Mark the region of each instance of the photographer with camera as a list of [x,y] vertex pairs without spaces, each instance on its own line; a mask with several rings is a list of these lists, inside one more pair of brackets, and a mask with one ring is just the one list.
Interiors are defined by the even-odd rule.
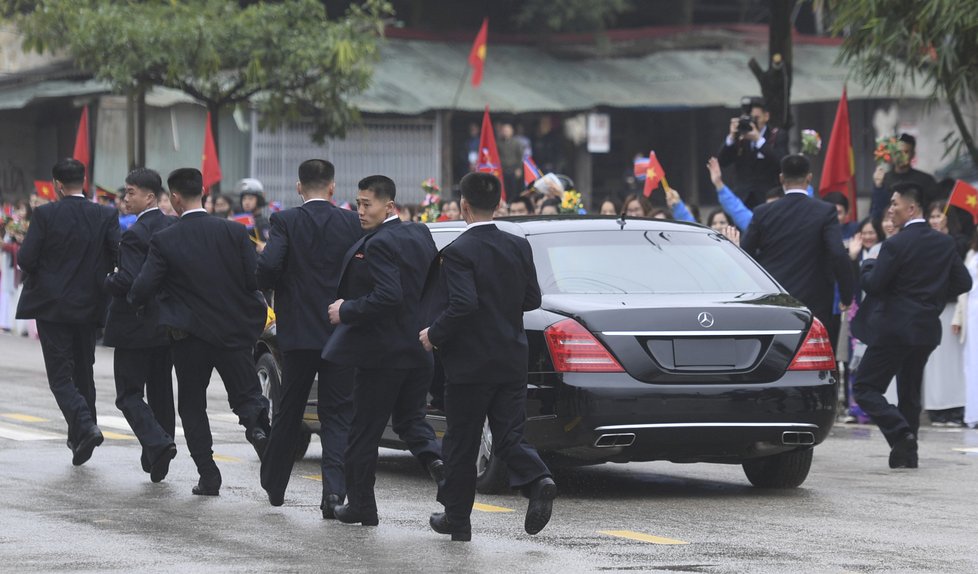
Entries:
[[719,165],[726,168],[732,164],[736,166],[736,183],[733,187],[733,192],[751,209],[765,202],[765,193],[773,187],[779,186],[780,160],[788,154],[788,134],[784,130],[767,126],[770,115],[762,98],[744,97],[741,102],[742,114],[730,120],[730,131],[718,154]]

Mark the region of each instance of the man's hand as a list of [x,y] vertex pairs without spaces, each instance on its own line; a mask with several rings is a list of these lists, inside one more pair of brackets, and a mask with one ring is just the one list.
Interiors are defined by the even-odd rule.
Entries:
[[712,182],[718,191],[724,187],[724,184],[722,180],[722,173],[717,157],[711,157],[708,161],[706,165],[710,174],[710,177]]
[[744,134],[743,138],[749,141],[755,142],[759,140],[761,136],[760,132],[756,124],[752,120],[751,124],[751,130]]
[[434,347],[428,338],[428,334],[429,328],[425,328],[419,332],[419,340],[426,351],[432,351]]
[[332,325],[337,325],[341,323],[340,312],[340,308],[344,301],[343,299],[338,299],[328,306],[328,316],[330,321]]

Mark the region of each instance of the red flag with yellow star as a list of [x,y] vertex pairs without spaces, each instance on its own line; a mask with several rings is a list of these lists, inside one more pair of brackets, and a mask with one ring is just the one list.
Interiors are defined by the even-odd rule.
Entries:
[[957,207],[966,211],[971,214],[975,223],[978,224],[978,189],[961,180],[957,180],[948,201],[948,205]]
[[206,122],[204,148],[203,148],[201,172],[203,177],[203,185],[206,192],[209,193],[212,186],[220,182],[222,178],[222,174],[218,158],[211,125],[211,115],[208,111]]
[[52,181],[35,180],[34,183],[36,194],[41,198],[50,201],[57,201],[58,197],[54,189]]
[[501,199],[508,201],[501,168],[501,163],[490,118],[488,104],[485,109],[482,125],[480,139],[478,160],[476,171],[483,173],[489,173],[495,176],[499,179],[501,187]]
[[469,66],[472,66],[472,75],[471,82],[473,86],[478,87],[482,80],[484,65],[486,58],[487,44],[488,18],[485,18],[472,46],[468,59]]
[[664,171],[661,165],[657,160],[655,152],[651,150],[649,157],[645,175],[646,175],[643,193],[644,197],[649,197],[658,186],[660,182],[665,176]]

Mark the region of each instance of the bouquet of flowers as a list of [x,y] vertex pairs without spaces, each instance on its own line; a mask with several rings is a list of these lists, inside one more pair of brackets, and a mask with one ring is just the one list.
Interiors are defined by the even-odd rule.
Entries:
[[433,178],[428,178],[421,183],[422,191],[426,194],[421,204],[421,211],[420,218],[421,222],[425,223],[437,221],[441,214],[439,205],[441,200],[440,193],[440,188]]
[[874,151],[874,155],[877,165],[885,164],[894,165],[899,157],[903,154],[898,145],[899,140],[894,136],[883,137],[878,139],[876,147]]
[[7,235],[13,237],[18,243],[22,243],[26,235],[29,226],[29,222],[30,221],[14,217],[10,217],[3,226]]
[[562,193],[560,211],[563,214],[584,214],[585,212],[581,199],[581,194],[575,190],[566,190]]
[[802,143],[801,148],[801,153],[812,157],[817,156],[820,151],[822,143],[821,137],[815,130],[809,129],[804,129],[801,133],[801,139]]

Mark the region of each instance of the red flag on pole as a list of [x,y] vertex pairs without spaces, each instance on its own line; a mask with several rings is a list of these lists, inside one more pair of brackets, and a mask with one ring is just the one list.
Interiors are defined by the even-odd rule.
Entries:
[[543,176],[542,172],[538,168],[532,158],[531,154],[525,152],[523,160],[524,186],[530,185],[535,181]]
[[472,75],[471,82],[473,86],[478,87],[481,83],[486,56],[487,46],[488,16],[486,17],[475,39],[468,58],[468,62],[472,69]]
[[948,203],[949,206],[954,206],[962,209],[971,214],[974,222],[978,225],[978,189],[961,180],[957,180],[950,196]]
[[823,166],[819,188],[819,196],[822,197],[831,192],[836,191],[842,192],[847,198],[850,206],[849,221],[857,221],[857,208],[855,190],[855,170],[854,153],[851,142],[851,134],[846,89],[844,88],[837,110]]
[[221,181],[222,175],[212,131],[211,122],[211,115],[209,111],[206,117],[205,140],[203,150],[201,171],[203,178],[203,185],[206,193],[210,193],[210,188]]
[[92,178],[90,162],[89,129],[88,108],[86,105],[83,109],[76,136],[72,157],[84,164],[86,173],[86,181],[83,189],[87,194],[89,187],[89,183]]
[[58,197],[54,189],[52,181],[35,180],[34,183],[36,194],[41,198],[51,201],[57,201]]
[[503,177],[499,155],[490,118],[489,107],[486,106],[482,123],[479,148],[479,157],[476,169],[477,172],[490,173],[498,178],[501,184],[502,198],[508,202],[509,201],[503,181]]
[[643,193],[644,197],[649,197],[658,186],[665,176],[664,171],[661,165],[658,161],[655,152],[651,150],[648,160],[645,176],[645,183]]

